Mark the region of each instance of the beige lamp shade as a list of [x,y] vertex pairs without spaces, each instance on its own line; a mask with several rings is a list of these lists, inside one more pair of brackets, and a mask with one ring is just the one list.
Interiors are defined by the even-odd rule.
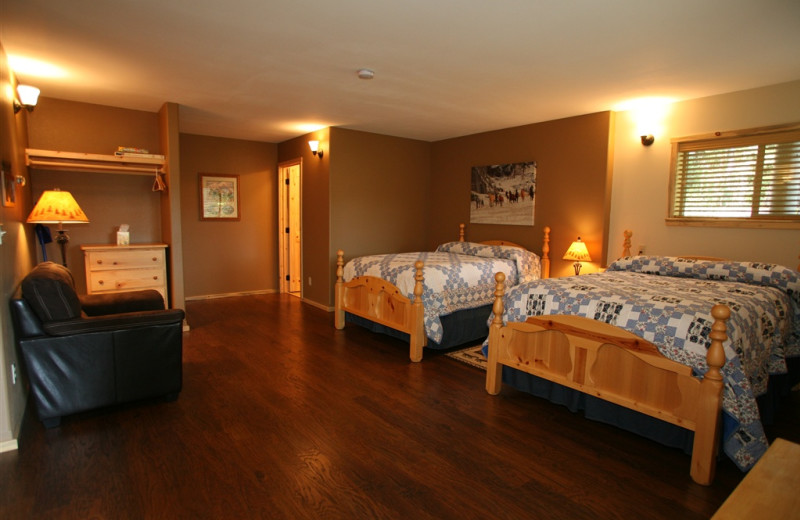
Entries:
[[69,192],[56,189],[44,191],[28,217],[27,223],[48,223],[52,224],[71,223],[89,223],[88,218]]
[[591,262],[591,258],[586,247],[585,243],[581,241],[579,236],[578,239],[572,243],[563,257],[564,260],[570,260],[578,262]]
[[573,268],[574,266],[575,275],[579,275],[581,268],[581,262],[592,262],[586,246],[581,240],[579,236],[578,239],[571,244],[563,257],[564,260],[570,260],[574,261]]

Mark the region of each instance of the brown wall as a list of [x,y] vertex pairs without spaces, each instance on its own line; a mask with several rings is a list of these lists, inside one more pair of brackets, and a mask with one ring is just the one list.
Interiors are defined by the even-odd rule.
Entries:
[[[184,134],[180,134],[181,196],[184,280],[186,299],[215,295],[278,290],[277,237],[277,144]],[[199,173],[216,174],[234,174],[239,176],[240,221],[201,221],[200,217],[198,177]]]
[[[70,238],[67,253],[67,263],[74,275],[78,292],[85,292],[84,264],[80,244],[104,244],[115,243],[118,226],[125,223],[130,226],[132,243],[161,242],[161,193],[152,191],[153,178],[149,176],[33,170],[30,172],[33,201],[37,201],[42,191],[55,188],[70,191],[89,219],[91,223],[63,226]],[[160,153],[158,115],[154,113],[60,100],[43,97],[28,120],[29,147],[36,149],[103,154],[113,154],[120,145],[145,148],[154,153]],[[60,251],[54,241],[47,246],[48,260],[60,261]],[[54,237],[57,225],[49,225],[51,233]],[[38,260],[42,260],[42,253],[37,249]]]
[[[607,242],[612,150],[609,144],[613,135],[613,120],[610,111],[455,138],[433,143],[430,180],[431,213],[429,220],[428,249],[453,238],[453,230],[462,222],[467,224],[466,240],[506,239],[525,246],[537,253],[541,252],[543,226],[551,226],[551,277],[573,274],[571,263],[560,259],[571,243],[579,235],[586,243],[594,262],[584,265],[584,272],[596,271],[606,257],[605,250]],[[537,161],[537,178],[534,226],[469,225],[470,176],[472,166],[513,163],[527,161]]]
[[[35,259],[31,226],[25,225],[24,221],[30,208],[30,182],[24,187],[15,187],[16,202],[13,206],[0,203],[0,223],[5,234],[0,247],[0,289],[3,303],[0,307],[0,451],[16,448],[16,439],[21,425],[27,394],[25,375],[13,338],[13,331],[8,302],[11,297],[15,296],[21,279],[30,271]],[[18,175],[28,178],[25,166],[24,151],[27,139],[26,120],[33,115],[23,110],[15,115],[13,111],[13,101],[9,94],[15,90],[16,80],[10,70],[5,52],[0,44],[0,97],[0,160],[4,165],[4,175],[14,177]],[[19,376],[15,384],[12,380],[10,369],[13,364]]]
[[[345,251],[345,259],[368,254],[422,250],[426,242],[430,206],[429,189],[430,161],[430,143],[421,141],[338,128],[331,128],[331,247],[329,253],[327,270],[330,274],[328,302],[332,302],[337,249]],[[453,239],[457,236],[457,231],[452,232]]]

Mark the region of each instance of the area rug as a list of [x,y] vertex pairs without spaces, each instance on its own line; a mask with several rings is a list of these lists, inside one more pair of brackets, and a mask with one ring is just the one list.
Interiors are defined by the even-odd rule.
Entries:
[[482,352],[482,344],[472,346],[462,349],[447,353],[444,355],[483,370],[486,370],[487,361]]

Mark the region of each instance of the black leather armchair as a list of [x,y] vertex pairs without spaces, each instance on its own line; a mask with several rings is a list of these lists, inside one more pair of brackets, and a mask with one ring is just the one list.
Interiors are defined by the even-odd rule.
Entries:
[[184,313],[181,309],[165,310],[163,299],[158,291],[151,290],[99,295],[76,295],[73,276],[66,267],[49,261],[36,266],[21,282],[21,298],[11,299],[11,311],[17,342],[23,358],[38,416],[47,427],[59,426],[62,416],[101,407],[143,399],[162,396],[169,400],[176,399],[182,387],[182,328]]

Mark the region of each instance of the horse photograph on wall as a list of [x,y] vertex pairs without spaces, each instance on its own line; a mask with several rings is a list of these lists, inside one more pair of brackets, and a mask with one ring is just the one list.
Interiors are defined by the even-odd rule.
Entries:
[[533,226],[536,177],[536,161],[499,165],[477,166],[471,168],[470,223],[489,224],[522,225]]

